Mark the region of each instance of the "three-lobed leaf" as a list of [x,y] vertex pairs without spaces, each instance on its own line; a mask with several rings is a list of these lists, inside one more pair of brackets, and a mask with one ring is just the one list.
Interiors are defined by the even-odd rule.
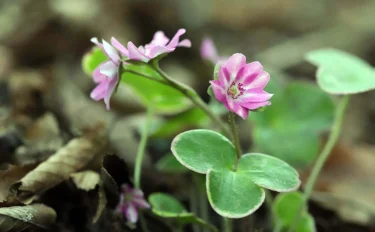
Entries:
[[325,48],[312,51],[306,54],[306,60],[319,67],[316,76],[318,85],[325,91],[331,94],[354,94],[369,91],[375,89],[375,70],[366,62],[358,57],[343,51],[331,48]]

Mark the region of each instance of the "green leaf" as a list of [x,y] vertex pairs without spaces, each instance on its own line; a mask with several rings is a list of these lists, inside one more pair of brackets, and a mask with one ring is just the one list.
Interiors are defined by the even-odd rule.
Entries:
[[154,193],[149,196],[149,201],[152,206],[152,210],[155,214],[160,216],[163,217],[179,217],[185,215],[190,215],[192,214],[186,211],[186,210],[180,202],[171,196],[167,194],[161,193]]
[[171,173],[183,173],[187,171],[189,169],[187,169],[182,165],[179,162],[171,153],[169,153],[160,159],[156,164],[156,168],[161,171]]
[[173,154],[180,163],[186,167],[196,172],[204,174],[210,169],[217,170],[231,170],[236,160],[236,153],[233,144],[224,136],[214,131],[201,129],[197,129],[184,132],[176,136],[172,142],[171,149]]
[[274,157],[263,154],[251,153],[242,156],[239,161],[238,168],[238,172],[244,173],[250,177],[251,181],[260,186],[274,191],[283,192],[287,192],[296,190],[300,186],[299,174],[295,169],[285,162],[281,160]]
[[219,79],[218,75],[220,67],[220,63],[217,63],[214,68],[213,78],[214,80],[218,80]]
[[93,71],[98,67],[98,65],[107,60],[109,60],[108,59],[104,53],[100,48],[95,46],[87,53],[83,56],[82,61],[82,67],[84,71],[87,75],[91,76]]
[[188,224],[199,224],[204,226],[214,231],[218,230],[213,226],[191,213],[186,210],[181,203],[169,194],[159,193],[154,193],[149,196],[149,201],[152,207],[153,213],[161,217],[168,218],[173,218],[177,220],[181,225]]
[[206,185],[209,202],[215,211],[222,216],[230,218],[241,218],[251,214],[261,206],[265,198],[265,193],[263,189],[252,182],[251,177],[245,173],[241,172],[236,172],[229,170],[220,170],[222,171],[209,170],[206,179]]
[[375,70],[366,62],[358,57],[340,50],[329,48],[312,51],[306,54],[306,58],[309,62],[317,66],[318,66],[317,77],[318,85],[325,91],[331,94],[354,94],[369,91],[375,89]]
[[296,82],[288,85],[285,89],[281,89],[271,99],[272,105],[267,107],[265,111],[251,114],[249,119],[254,123],[255,127],[252,132],[254,142],[259,151],[279,158],[295,166],[303,168],[310,164],[315,158],[320,146],[319,136],[321,132],[330,128],[333,122],[335,108],[332,100],[330,96],[316,86],[312,84],[300,82]]
[[[158,82],[154,80],[148,79],[140,75],[128,72],[124,72],[121,78],[121,82],[125,84],[132,89],[139,99],[143,105],[147,106],[153,104],[156,112],[159,113],[172,114],[180,112],[189,108],[192,104],[190,100],[184,96],[181,92],[166,84]],[[139,67],[131,66],[139,72],[147,70],[144,65],[148,65],[145,64]],[[151,76],[158,80],[159,77],[155,76]]]
[[[290,193],[279,194],[276,198],[273,203],[273,213],[276,220],[278,224],[281,224],[285,228],[289,228],[294,225],[294,221],[301,205],[303,200],[303,195],[299,192],[294,192]],[[314,219],[310,214],[305,211],[303,211],[300,219],[296,226],[296,232],[314,232],[316,231]]]
[[161,137],[166,138],[164,137],[169,137],[192,127],[203,127],[209,123],[210,121],[209,117],[202,110],[198,108],[193,108],[174,116],[170,119],[164,121],[164,122],[160,123],[158,128],[156,130],[152,135],[152,136],[157,137]]

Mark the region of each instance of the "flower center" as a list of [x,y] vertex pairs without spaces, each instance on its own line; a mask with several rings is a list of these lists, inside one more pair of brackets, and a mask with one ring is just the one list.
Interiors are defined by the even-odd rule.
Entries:
[[134,199],[133,198],[132,194],[126,193],[125,195],[124,193],[124,198],[125,202],[130,202]]
[[232,99],[236,99],[242,95],[243,95],[243,94],[245,90],[243,87],[243,84],[241,83],[236,84],[235,82],[232,82],[227,91],[227,95],[229,95]]

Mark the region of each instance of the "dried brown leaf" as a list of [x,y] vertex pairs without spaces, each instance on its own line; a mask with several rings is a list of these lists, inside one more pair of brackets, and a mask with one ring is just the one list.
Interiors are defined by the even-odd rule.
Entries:
[[100,178],[99,174],[97,172],[89,170],[87,170],[85,171],[79,172],[71,174],[70,176],[77,187],[78,188],[82,190],[89,191],[95,189],[98,184],[99,184]]
[[17,183],[13,186],[18,190],[17,195],[20,200],[25,203],[30,203],[35,195],[55,186],[56,185],[68,179],[72,173],[74,173],[80,170],[92,160],[95,155],[101,152],[101,143],[84,137],[73,139],[66,145],[60,149],[48,159],[30,172]]
[[375,217],[375,184],[373,180],[375,175],[375,146],[365,146],[363,145],[351,148],[338,144],[333,151],[329,159],[319,176],[312,199],[325,206],[337,212],[343,220],[364,225],[372,224]]
[[[31,165],[27,165],[19,167],[17,166],[11,165],[10,164],[6,170],[0,171],[0,203],[4,203],[7,199],[11,195],[10,188],[14,183],[18,181],[23,177],[31,170],[35,168],[36,164],[29,164]],[[7,203],[11,205],[11,202]]]
[[45,205],[41,204],[32,204],[34,205],[22,206],[16,206],[0,208],[0,232],[16,232],[26,230],[26,229],[33,230],[42,229],[40,228],[46,229],[52,225],[55,221],[56,217],[55,211],[51,208]]

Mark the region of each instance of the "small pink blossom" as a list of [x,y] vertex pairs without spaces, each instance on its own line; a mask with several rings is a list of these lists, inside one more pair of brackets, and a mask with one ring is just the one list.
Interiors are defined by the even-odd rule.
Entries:
[[267,84],[270,78],[269,74],[263,70],[262,66],[258,61],[246,64],[246,58],[243,54],[237,53],[230,57],[227,61],[220,64],[218,75],[219,79],[210,81],[214,94],[218,101],[222,102],[228,110],[235,113],[244,119],[248,117],[249,110],[254,110],[261,107],[266,106],[271,104],[269,100],[273,94],[270,94],[263,90]]
[[150,208],[150,206],[146,200],[144,199],[144,195],[142,191],[138,189],[133,188],[129,185],[125,183],[122,187],[122,192],[120,196],[120,201],[115,209],[126,217],[126,219],[132,223],[136,223],[138,220],[138,211],[139,209]]
[[118,71],[119,66],[121,63],[121,59],[120,55],[127,57],[128,53],[127,49],[114,38],[112,37],[111,41],[111,45],[103,39],[101,44],[96,37],[90,40],[99,47],[105,53],[109,60],[102,63],[94,70],[93,74],[93,78],[94,82],[98,84],[95,89],[91,92],[90,97],[96,101],[104,99],[104,101],[108,110],[110,109],[110,99],[117,85],[119,80]]
[[215,45],[212,39],[208,37],[207,37],[203,39],[200,50],[201,57],[206,60],[208,60],[215,64],[219,62],[224,61],[228,59],[228,57],[225,57],[219,56]]
[[186,39],[179,41],[181,35],[182,35],[187,31],[184,29],[179,29],[175,35],[171,40],[161,31],[155,33],[152,41],[144,46],[140,46],[137,48],[132,42],[128,42],[129,59],[133,60],[137,60],[147,62],[161,54],[173,52],[177,47],[191,47],[191,40]]

